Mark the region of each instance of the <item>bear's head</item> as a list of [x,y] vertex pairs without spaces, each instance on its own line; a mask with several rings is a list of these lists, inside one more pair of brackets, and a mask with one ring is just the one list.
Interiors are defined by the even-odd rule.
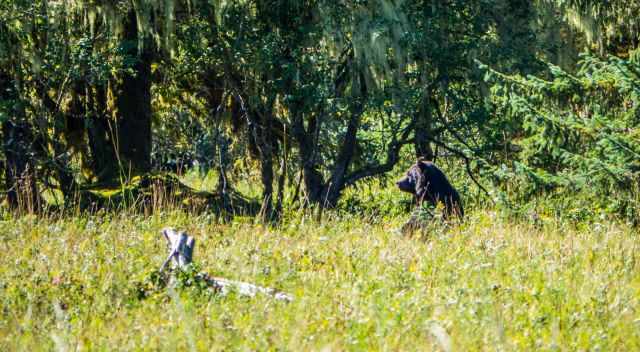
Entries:
[[407,171],[406,176],[399,180],[396,184],[400,190],[406,192],[410,193],[414,195],[421,196],[426,189],[429,183],[429,166],[430,162],[426,162],[419,159],[416,164],[412,165],[411,168]]

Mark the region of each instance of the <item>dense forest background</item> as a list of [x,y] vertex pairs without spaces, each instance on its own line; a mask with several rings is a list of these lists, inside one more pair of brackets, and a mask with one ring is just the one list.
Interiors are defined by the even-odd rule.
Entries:
[[[152,204],[159,190],[202,197],[228,210],[246,198],[237,189],[241,179],[260,181],[259,209],[264,217],[277,217],[286,206],[336,207],[348,189],[368,180],[394,176],[417,157],[430,158],[447,170],[468,204],[497,203],[522,212],[550,199],[554,211],[578,218],[607,213],[637,223],[640,213],[640,3],[632,1],[558,0],[329,0],[193,0],[51,1],[1,0],[0,5],[0,122],[2,126],[2,181],[7,207],[23,212],[40,212],[50,208],[77,209],[104,207],[115,198],[137,200],[144,208]],[[215,175],[218,184],[209,193],[194,191],[172,175],[188,169]]]

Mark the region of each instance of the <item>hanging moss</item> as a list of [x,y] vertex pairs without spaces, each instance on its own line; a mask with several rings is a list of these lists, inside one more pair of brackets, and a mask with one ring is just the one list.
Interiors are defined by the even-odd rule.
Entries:
[[607,45],[625,38],[636,38],[640,32],[640,5],[637,1],[619,0],[611,0],[607,1],[595,0],[541,0],[544,2],[553,4],[564,13],[567,21],[579,31],[584,33],[589,43],[598,46],[602,53]]
[[135,0],[114,2],[106,0],[68,0],[58,3],[53,3],[48,9],[51,19],[62,15],[70,23],[79,24],[94,36],[97,25],[105,25],[111,33],[117,36],[123,36],[124,28],[130,10],[135,11],[138,32],[142,34],[138,40],[138,50],[142,51],[146,42],[146,38],[152,38],[155,45],[168,51],[172,50],[172,35],[175,28],[175,11],[176,7],[175,0],[154,1],[150,0]]

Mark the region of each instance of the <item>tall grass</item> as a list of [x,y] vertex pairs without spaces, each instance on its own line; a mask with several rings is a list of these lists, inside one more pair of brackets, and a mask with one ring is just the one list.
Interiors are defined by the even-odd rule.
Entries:
[[[211,215],[193,215],[179,210],[143,215],[128,212],[46,218],[7,218],[0,223],[0,308],[0,350],[290,350],[597,350],[640,350],[640,273],[638,232],[622,224],[607,222],[581,226],[547,217],[530,224],[504,216],[492,209],[469,210],[466,222],[459,226],[432,225],[425,234],[405,237],[396,233],[408,214],[378,214],[374,217],[361,216],[358,212],[331,212],[319,223],[310,216],[289,214],[278,226],[263,226],[246,217],[222,225]],[[221,297],[194,289],[167,289],[141,300],[136,290],[162,262],[166,253],[158,230],[169,225],[184,229],[197,238],[196,263],[210,274],[274,287],[293,294],[295,300],[288,304],[263,296],[250,299],[234,295]]]

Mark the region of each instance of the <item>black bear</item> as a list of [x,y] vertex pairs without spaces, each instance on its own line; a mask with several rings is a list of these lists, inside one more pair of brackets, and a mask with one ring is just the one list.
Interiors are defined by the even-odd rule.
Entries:
[[438,168],[430,161],[417,160],[419,161],[411,167],[404,178],[397,182],[399,189],[414,195],[417,205],[420,206],[424,201],[428,201],[431,205],[436,206],[440,201],[444,206],[444,218],[449,219],[451,215],[455,215],[462,219],[464,214],[459,194],[450,183],[442,171]]

